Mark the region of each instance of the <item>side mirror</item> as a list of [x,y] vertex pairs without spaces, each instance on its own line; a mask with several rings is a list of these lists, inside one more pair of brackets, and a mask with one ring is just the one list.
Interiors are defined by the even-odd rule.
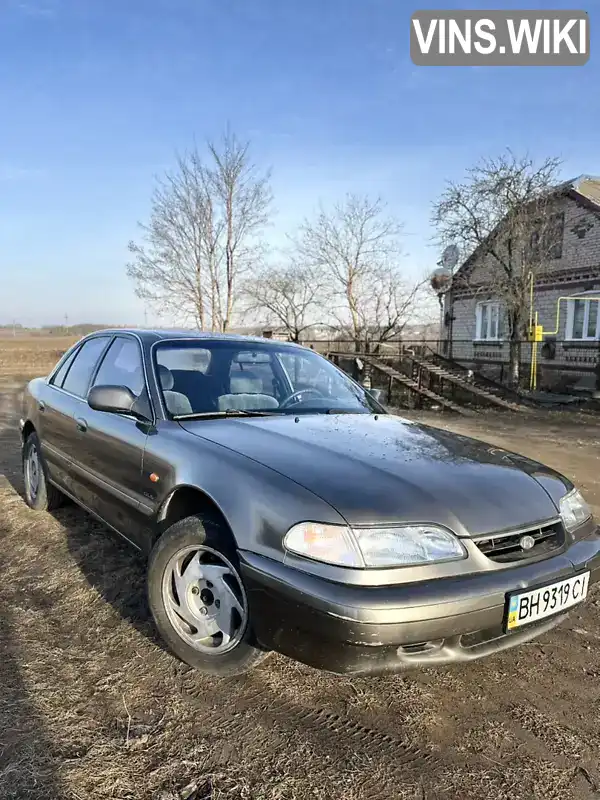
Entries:
[[130,389],[124,386],[100,385],[92,388],[88,395],[88,404],[92,409],[105,412],[137,416],[134,409],[137,398]]

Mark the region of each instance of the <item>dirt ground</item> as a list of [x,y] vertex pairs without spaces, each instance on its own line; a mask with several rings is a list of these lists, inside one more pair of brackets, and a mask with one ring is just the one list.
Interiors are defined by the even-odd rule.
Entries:
[[[0,799],[158,798],[289,800],[371,798],[404,798],[412,800],[511,800],[600,798],[600,593],[595,591],[584,609],[573,612],[565,624],[533,643],[470,666],[368,679],[342,678],[315,671],[274,655],[248,677],[219,681],[197,675],[164,651],[156,637],[144,597],[144,565],[136,555],[82,511],[70,505],[51,516],[30,511],[23,501],[16,408],[23,381],[13,376],[0,381]],[[534,418],[491,414],[476,420],[426,415],[419,416],[443,427],[476,436],[545,461],[577,480],[600,515],[600,421],[569,415]]]

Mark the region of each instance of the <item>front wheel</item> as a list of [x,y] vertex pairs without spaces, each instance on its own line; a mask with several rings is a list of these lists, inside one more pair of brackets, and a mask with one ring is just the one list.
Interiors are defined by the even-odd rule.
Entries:
[[150,557],[148,572],[148,591],[149,605],[159,632],[170,648],[182,661],[205,673],[222,677],[242,674],[261,662],[268,654],[259,647],[252,632],[246,593],[239,573],[235,549],[231,546],[229,533],[219,523],[194,515],[179,521],[166,530],[155,545]]

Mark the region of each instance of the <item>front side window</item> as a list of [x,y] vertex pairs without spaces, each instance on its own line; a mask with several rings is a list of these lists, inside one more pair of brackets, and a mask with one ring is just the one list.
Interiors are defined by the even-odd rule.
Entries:
[[500,306],[499,302],[487,301],[476,304],[476,339],[486,341],[497,341],[501,339],[501,321]]
[[86,398],[90,385],[91,377],[98,362],[108,342],[110,337],[95,337],[84,342],[78,351],[76,356],[65,378],[62,388],[70,393],[82,398]]
[[569,301],[567,316],[567,339],[576,340],[596,340],[600,339],[600,297],[596,299],[576,299]]
[[285,344],[250,344],[242,341],[217,340],[198,343],[191,340],[179,342],[165,341],[154,348],[154,366],[165,409],[172,417],[245,411],[286,414],[342,412],[351,413],[371,413],[381,411],[362,387],[356,385],[328,361],[315,353]]
[[114,340],[104,358],[94,381],[94,386],[123,386],[129,388],[135,396],[139,396],[144,388],[143,368],[140,350],[137,342],[132,339],[120,337]]

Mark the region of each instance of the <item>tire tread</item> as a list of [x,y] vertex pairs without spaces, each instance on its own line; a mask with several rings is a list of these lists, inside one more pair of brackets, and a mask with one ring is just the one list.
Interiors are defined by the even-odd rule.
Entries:
[[269,655],[256,641],[252,631],[250,618],[242,640],[234,649],[221,655],[206,655],[196,650],[181,639],[171,624],[166,613],[162,599],[162,579],[165,567],[174,553],[188,545],[205,544],[220,552],[237,567],[239,563],[233,539],[229,531],[220,522],[209,516],[200,514],[189,516],[171,525],[156,542],[150,556],[148,568],[148,602],[156,625],[163,639],[174,654],[190,666],[204,673],[219,677],[230,677],[240,675],[257,666]]

